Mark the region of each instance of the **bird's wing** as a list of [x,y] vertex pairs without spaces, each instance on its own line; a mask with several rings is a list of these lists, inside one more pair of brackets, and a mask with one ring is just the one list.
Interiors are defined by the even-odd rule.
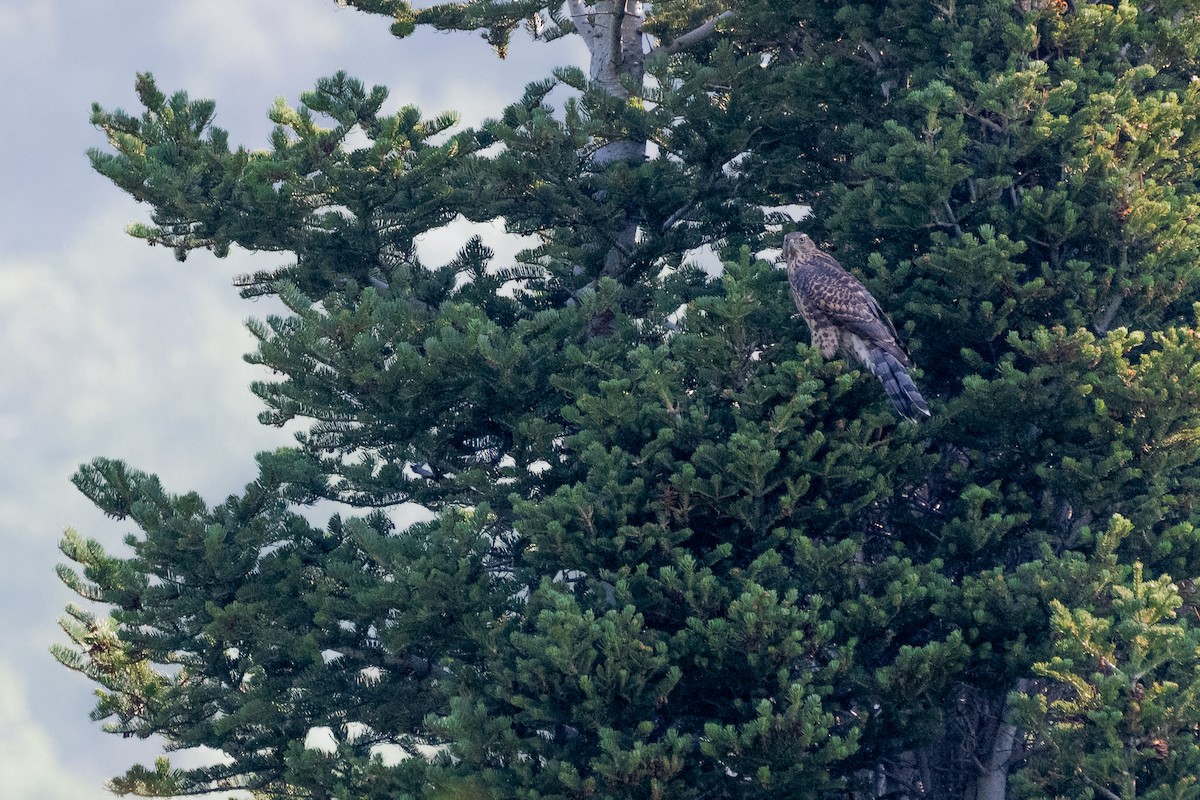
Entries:
[[818,251],[804,270],[796,274],[792,281],[797,303],[803,314],[806,306],[809,314],[818,315],[840,328],[895,352],[904,362],[908,360],[896,343],[896,333],[892,324],[876,300],[861,282],[843,268],[832,256]]

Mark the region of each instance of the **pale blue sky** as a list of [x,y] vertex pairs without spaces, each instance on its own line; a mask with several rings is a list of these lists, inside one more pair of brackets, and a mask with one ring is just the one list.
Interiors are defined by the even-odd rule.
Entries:
[[[158,747],[105,734],[89,718],[93,686],[56,664],[46,651],[52,642],[65,640],[55,622],[72,595],[54,576],[59,535],[69,525],[117,550],[129,526],[104,519],[67,481],[78,465],[100,455],[126,459],[137,468],[158,473],[170,491],[196,490],[216,503],[254,477],[253,454],[288,440],[285,433],[257,425],[258,404],[246,388],[257,373],[240,359],[252,344],[240,321],[275,310],[270,304],[239,301],[229,279],[250,267],[245,253],[222,261],[200,254],[181,266],[162,248],[146,248],[122,232],[146,212],[90,170],[84,151],[105,141],[87,122],[91,102],[139,111],[132,89],[135,71],[150,70],[167,93],[179,89],[217,100],[217,122],[237,144],[265,147],[270,126],[265,113],[278,95],[292,103],[321,76],[344,69],[367,83],[390,87],[392,105],[416,103],[428,114],[454,109],[469,123],[493,115],[556,64],[585,62],[577,39],[546,46],[516,40],[508,60],[500,63],[477,35],[425,32],[401,42],[388,35],[386,20],[336,8],[335,0],[3,0],[0,4],[0,260],[0,459],[0,642],[0,795],[25,800],[98,800],[109,797],[102,782],[135,761],[150,762]],[[430,260],[461,245],[461,232],[425,243]],[[254,265],[277,266],[283,257],[269,255]]]

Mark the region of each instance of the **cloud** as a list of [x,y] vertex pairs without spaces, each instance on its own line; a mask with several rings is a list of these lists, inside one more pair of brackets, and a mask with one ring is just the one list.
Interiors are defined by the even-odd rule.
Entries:
[[3,61],[18,64],[22,59],[10,57],[19,54],[23,55],[30,50],[39,51],[45,55],[57,51],[58,36],[59,10],[53,0],[26,0],[0,6],[0,42],[8,44],[2,49],[11,55]]
[[177,53],[190,73],[197,78],[207,74],[213,84],[238,76],[254,76],[255,80],[283,76],[293,63],[296,53],[326,52],[344,47],[348,33],[347,28],[331,19],[332,5],[325,1],[298,2],[294,0],[248,3],[243,0],[194,0],[183,2],[175,1],[162,19],[159,27],[162,37],[183,45]]
[[51,735],[26,704],[26,692],[14,669],[7,660],[0,660],[0,776],[0,790],[5,796],[27,800],[95,800],[112,797],[102,786],[78,777],[80,771],[77,766],[63,761],[56,752]]
[[[76,220],[69,237],[40,253],[0,258],[0,444],[16,457],[0,461],[0,533],[11,552],[0,586],[0,640],[11,643],[0,668],[0,796],[52,800],[104,796],[103,781],[134,762],[152,759],[158,743],[123,741],[103,734],[87,717],[90,689],[86,680],[52,663],[45,647],[62,637],[52,622],[64,604],[75,598],[54,578],[54,563],[65,560],[54,546],[64,528],[70,525],[123,555],[121,540],[132,524],[103,518],[67,481],[78,465],[100,455],[124,458],[137,468],[159,474],[170,492],[196,491],[216,502],[256,476],[253,453],[289,442],[290,435],[256,422],[261,405],[247,385],[264,374],[240,358],[255,344],[241,322],[248,314],[263,315],[280,310],[270,302],[250,304],[238,298],[228,276],[264,265],[243,254],[222,262],[201,253],[181,266],[162,248],[150,248],[124,234],[125,223],[138,213],[131,202],[117,202]],[[72,763],[55,765],[53,747],[69,755]],[[56,732],[50,741],[40,725]]]
[[[93,215],[59,253],[0,263],[0,339],[7,344],[0,356],[0,371],[7,377],[0,387],[0,431],[13,448],[38,455],[42,466],[57,470],[99,454],[128,457],[144,469],[165,469],[191,487],[234,491],[242,484],[228,480],[230,462],[236,458],[249,466],[253,452],[288,441],[286,436],[255,421],[262,404],[248,391],[248,383],[265,375],[240,358],[255,344],[241,322],[248,311],[276,312],[271,303],[249,304],[238,298],[228,276],[251,267],[248,257],[222,262],[200,253],[181,266],[165,250],[150,248],[122,233],[126,220],[110,210]],[[35,479],[27,464],[0,466],[0,474],[20,483]]]
[[423,263],[430,266],[440,266],[452,260],[472,236],[479,236],[483,243],[494,251],[491,267],[508,267],[515,263],[515,256],[521,250],[533,247],[537,244],[536,237],[515,235],[506,232],[502,220],[475,223],[460,216],[442,228],[422,234],[416,238],[418,254]]

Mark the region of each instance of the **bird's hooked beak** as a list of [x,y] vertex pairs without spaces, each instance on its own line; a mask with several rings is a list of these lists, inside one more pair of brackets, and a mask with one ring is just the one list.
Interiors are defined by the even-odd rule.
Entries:
[[785,235],[781,254],[784,265],[788,262],[795,256],[813,247],[812,242],[808,235],[800,232],[792,232]]

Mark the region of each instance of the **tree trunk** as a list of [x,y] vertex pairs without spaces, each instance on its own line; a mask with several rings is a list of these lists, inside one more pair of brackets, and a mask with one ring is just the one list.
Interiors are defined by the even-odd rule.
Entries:
[[[630,88],[641,88],[644,77],[643,28],[646,8],[641,0],[604,0],[591,4],[576,0],[569,1],[573,21],[590,52],[589,79],[612,97],[627,100],[630,96]],[[629,210],[604,261],[603,275],[613,277],[621,275],[628,266],[636,244],[639,221],[636,214]],[[602,144],[592,156],[592,163],[599,168],[621,161],[642,161],[647,155],[647,142],[643,140],[620,139]]]
[[[980,765],[979,779],[967,790],[967,800],[1005,800],[1007,792],[1007,779],[1017,736],[1016,726],[1006,722],[1004,716],[1007,709],[1007,699],[999,703],[995,729],[991,739],[990,746],[986,751],[987,757]],[[1021,693],[1028,688],[1028,680],[1022,679],[1016,683],[1015,690]]]
[[[589,79],[611,96],[622,99],[629,99],[631,87],[641,87],[644,76],[643,30],[645,18],[645,5],[639,0],[603,0],[589,5],[579,0],[572,0],[569,4],[573,21],[590,52]],[[646,156],[647,142],[624,139],[606,143],[592,156],[595,164],[602,165],[622,160],[640,160]]]

